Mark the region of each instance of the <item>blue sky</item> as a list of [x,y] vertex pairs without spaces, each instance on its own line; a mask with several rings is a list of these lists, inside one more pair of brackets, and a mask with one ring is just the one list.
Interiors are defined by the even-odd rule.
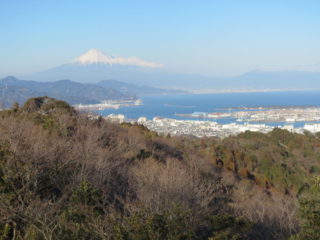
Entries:
[[167,71],[190,73],[200,73],[208,75],[234,75],[253,70],[286,70],[291,69],[320,71],[320,0],[314,0],[223,0],[163,0],[159,1],[139,0],[124,1],[120,0],[84,0],[9,0],[0,0],[0,76],[25,74],[54,67],[70,61],[91,48],[97,48],[107,53],[125,57],[134,56],[147,60],[164,64]]

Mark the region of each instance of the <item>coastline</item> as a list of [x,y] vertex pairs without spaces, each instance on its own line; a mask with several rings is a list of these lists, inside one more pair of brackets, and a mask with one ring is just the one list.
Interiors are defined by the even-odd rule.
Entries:
[[297,88],[293,89],[224,89],[220,90],[214,89],[202,89],[196,90],[184,89],[180,89],[188,92],[188,94],[192,94],[196,95],[201,94],[218,94],[237,93],[266,93],[271,92],[269,93],[276,92],[295,92],[314,91],[320,91],[320,89],[316,89],[312,88],[300,89]]

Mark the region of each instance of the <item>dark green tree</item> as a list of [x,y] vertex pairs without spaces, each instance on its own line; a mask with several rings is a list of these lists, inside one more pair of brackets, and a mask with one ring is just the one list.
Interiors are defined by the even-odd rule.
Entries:
[[300,202],[301,229],[300,233],[297,235],[292,237],[291,239],[294,240],[306,239],[311,240],[320,240],[320,177],[316,177],[313,183],[306,194],[306,195],[301,198],[299,202]]

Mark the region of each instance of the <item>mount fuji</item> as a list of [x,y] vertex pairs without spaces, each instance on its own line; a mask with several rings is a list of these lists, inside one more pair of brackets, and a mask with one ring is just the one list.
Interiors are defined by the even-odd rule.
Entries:
[[[123,85],[128,88],[138,87],[136,93],[140,93],[147,89],[142,89],[139,87],[148,87],[166,89],[170,89],[173,91],[189,91],[201,93],[207,92],[264,91],[303,90],[320,89],[320,72],[296,71],[252,71],[238,76],[230,77],[214,77],[197,74],[189,74],[173,73],[166,71],[164,65],[159,63],[148,61],[135,57],[119,57],[107,55],[96,49],[92,49],[81,55],[70,62],[54,68],[44,71],[25,76],[19,76],[25,79],[29,79],[39,81],[55,81],[65,79],[83,83],[97,83],[104,82],[101,86],[108,87]],[[148,89],[147,93],[154,92],[155,89]]]
[[118,57],[104,54],[103,52],[96,49],[90,49],[90,50],[70,62],[54,68],[24,76],[22,78],[40,81],[54,81],[62,79],[67,79],[79,82],[92,83],[110,79],[124,81],[138,84],[145,81],[136,81],[136,78],[140,80],[145,78],[145,74],[159,72],[159,69],[163,67],[163,65],[158,63],[143,60],[136,57]]
[[[108,80],[119,81],[140,86],[143,86],[174,90],[179,91],[184,88],[193,88],[195,82],[205,80],[204,83],[208,83],[212,78],[199,75],[192,75],[176,73],[171,73],[166,71],[163,64],[148,61],[135,57],[117,57],[106,54],[96,49],[92,49],[81,55],[70,62],[57,67],[40,72],[35,73],[18,77],[38,81],[55,81],[65,79],[83,83],[96,83]],[[195,85],[199,88],[199,83]]]
[[91,49],[85,53],[72,61],[72,63],[77,64],[87,65],[90,64],[99,64],[114,65],[135,66],[151,68],[163,67],[163,65],[161,64],[156,63],[143,60],[136,57],[131,57],[127,58],[121,57],[109,56],[105,54],[97,49]]

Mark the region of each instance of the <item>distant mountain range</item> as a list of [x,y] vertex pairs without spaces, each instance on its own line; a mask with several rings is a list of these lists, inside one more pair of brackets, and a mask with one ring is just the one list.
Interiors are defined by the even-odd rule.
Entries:
[[134,94],[122,93],[114,89],[93,84],[85,84],[72,81],[68,80],[62,80],[54,82],[44,82],[28,81],[20,80],[14,77],[7,77],[0,80],[0,86],[2,103],[5,107],[9,107],[14,102],[22,103],[26,100],[31,97],[42,96],[47,96],[67,101],[71,104],[90,104],[99,103],[104,100],[117,99],[133,99],[137,97]]
[[174,94],[178,94],[189,93],[186,91],[178,90],[174,90],[158,88],[146,86],[123,82],[116,80],[106,80],[102,81],[95,83],[100,86],[114,89],[124,94],[132,94],[140,96],[145,95],[161,95]]
[[[320,89],[320,72],[286,71],[277,71],[273,72],[263,71],[252,71],[239,76],[229,77],[214,77],[197,74],[183,74],[166,72],[161,64],[145,61],[134,57],[128,58],[115,57],[106,55],[100,51],[93,49],[82,55],[71,62],[45,71],[32,74],[24,77],[24,79],[30,79],[40,81],[56,81],[62,79],[69,79],[77,82],[88,83],[97,83],[106,80],[113,79],[106,85],[103,83],[99,83],[100,86],[105,86],[109,87],[110,85],[119,86],[118,81],[125,83],[129,90],[134,87],[129,85],[140,85],[144,88],[136,88],[137,92],[144,94],[146,89],[149,94],[153,92],[154,88],[159,88],[175,90],[182,90],[198,92],[242,91],[281,90],[299,90]],[[154,93],[158,93],[157,89]]]
[[227,92],[266,91],[305,90],[309,90],[313,89],[320,90],[320,72],[284,71],[269,72],[265,71],[254,71],[243,74],[239,76],[229,77],[214,77],[192,74],[182,74],[166,72],[162,65],[158,63],[147,61],[134,57],[129,58],[109,56],[95,49],[92,49],[68,63],[55,68],[25,76],[23,79],[31,79],[34,81],[28,81],[20,80],[14,77],[6,77],[0,81],[0,93],[1,103],[6,107],[10,106],[15,102],[23,103],[27,99],[31,97],[47,95],[47,96],[64,100],[72,104],[88,104],[99,103],[104,100],[137,98],[135,96],[161,94],[194,93]]
[[107,80],[99,82],[95,84],[87,83],[81,83],[69,80],[62,80],[51,82],[44,82],[20,80],[12,76],[0,79],[0,102],[3,106],[1,107],[10,107],[15,101],[21,104],[31,97],[44,96],[48,96],[66,101],[71,104],[94,104],[106,100],[117,100],[136,99],[138,95],[181,93],[181,91],[175,91],[142,86],[122,82],[114,80]]

